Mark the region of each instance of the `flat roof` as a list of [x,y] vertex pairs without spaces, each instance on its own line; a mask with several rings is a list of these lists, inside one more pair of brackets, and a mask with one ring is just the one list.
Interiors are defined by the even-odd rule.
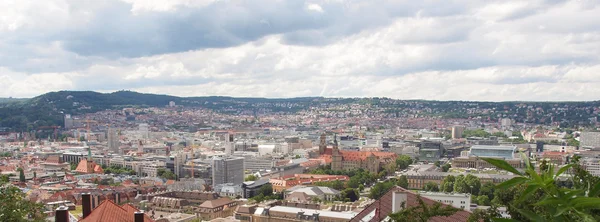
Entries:
[[304,212],[305,215],[312,215],[316,213],[318,213],[321,218],[321,216],[326,217],[337,218],[341,218],[349,220],[351,219],[359,213],[353,212],[338,212],[328,211],[316,210],[300,208],[291,207],[283,206],[274,206],[269,209],[269,211],[273,211],[291,213],[296,214],[299,212]]
[[504,146],[486,145],[475,145],[470,148],[472,149],[476,149],[493,150],[515,150],[516,148],[516,146]]

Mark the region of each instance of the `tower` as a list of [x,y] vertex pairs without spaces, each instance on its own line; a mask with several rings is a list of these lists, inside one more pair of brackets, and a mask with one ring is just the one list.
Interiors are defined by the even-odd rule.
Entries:
[[337,135],[334,135],[334,142],[332,152],[332,158],[331,169],[334,170],[342,170],[342,155],[338,148]]
[[322,133],[320,137],[319,152],[319,154],[324,154],[326,149],[327,144],[326,143],[326,134],[324,133]]
[[234,147],[234,135],[231,133],[229,133],[226,139],[225,148],[225,155],[228,156],[233,155]]

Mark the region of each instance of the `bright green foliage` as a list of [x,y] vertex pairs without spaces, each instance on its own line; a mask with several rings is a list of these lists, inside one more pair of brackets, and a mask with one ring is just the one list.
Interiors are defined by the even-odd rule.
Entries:
[[476,201],[477,199],[477,204],[480,205],[485,206],[489,206],[491,204],[490,201],[489,197],[485,195],[480,195],[482,196],[477,196]]
[[248,175],[245,179],[245,181],[256,181],[257,179],[258,178],[254,175]]
[[437,183],[433,182],[429,182],[424,185],[423,190],[428,191],[437,192],[439,191],[439,187]]
[[334,180],[336,181],[321,181],[313,183],[316,186],[320,186],[329,187],[333,189],[340,190],[344,189],[344,184],[343,182],[339,180]]
[[489,182],[482,184],[480,191],[479,190],[479,195],[484,195],[488,197],[489,200],[494,199],[495,186],[493,183]]
[[453,192],[454,190],[454,183],[456,179],[453,175],[447,175],[449,176],[445,177],[441,184],[440,189],[443,192]]
[[[429,205],[425,203],[419,195],[417,199],[419,205],[415,206],[407,207],[400,211],[389,215],[392,221],[399,222],[427,222],[430,218],[438,216],[448,216],[452,215],[459,210],[448,205],[443,205],[437,201],[433,205]],[[406,203],[401,203],[404,205]]]
[[256,195],[250,199],[255,201],[257,202],[261,202],[265,200],[283,199],[283,197],[282,193],[273,193],[272,185],[270,184],[266,184],[262,186],[261,186],[257,192],[255,193]]
[[395,181],[391,180],[390,181],[382,182],[377,183],[370,189],[369,198],[374,199],[378,199],[386,193],[393,187],[395,186]]
[[569,164],[562,167],[555,172],[553,165],[549,165],[546,170],[542,170],[538,173],[527,157],[523,155],[527,167],[524,173],[519,172],[504,161],[495,159],[483,158],[486,161],[501,169],[511,172],[516,172],[518,176],[501,184],[496,187],[497,189],[509,192],[515,192],[514,199],[511,200],[510,193],[498,198],[500,199],[507,198],[501,203],[508,203],[508,208],[514,221],[522,220],[539,221],[584,221],[588,222],[600,220],[600,215],[594,211],[600,208],[600,183],[596,181],[585,186],[579,186],[577,185],[573,188],[567,188],[558,186],[556,181],[561,174],[574,167],[574,164]]
[[406,155],[400,155],[396,160],[396,165],[400,170],[407,169],[409,165],[413,163],[413,161],[411,157]]
[[25,198],[26,196],[19,188],[8,183],[8,177],[2,177],[0,180],[0,221],[22,222],[29,221],[44,221],[45,217],[43,213],[43,205],[37,203],[31,202]]
[[452,166],[448,163],[445,164],[441,166],[442,172],[448,172],[451,167]]
[[462,136],[465,138],[470,137],[481,137],[486,138],[490,136],[491,134],[487,132],[482,129],[478,129],[474,130],[466,130],[464,131]]
[[174,173],[169,170],[168,170],[164,168],[161,168],[157,169],[157,176],[161,178],[164,178],[170,180],[175,180],[177,177]]
[[496,206],[492,205],[491,207],[485,210],[477,209],[474,210],[468,219],[467,222],[489,222],[493,221],[494,218],[500,218],[501,216]]
[[401,175],[397,183],[397,185],[403,188],[408,189],[408,180],[406,176],[407,175]]
[[119,166],[112,166],[107,168],[103,167],[105,174],[112,174],[110,173],[117,174],[124,174],[131,175],[135,175],[138,173],[135,171],[136,170],[123,168]]

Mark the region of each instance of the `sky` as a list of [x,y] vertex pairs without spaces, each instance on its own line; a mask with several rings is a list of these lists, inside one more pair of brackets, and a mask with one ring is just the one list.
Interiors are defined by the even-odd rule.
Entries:
[[106,92],[124,90],[181,96],[221,96],[281,98],[311,96],[338,97],[385,97],[401,99],[503,101],[571,101],[600,100],[600,1],[594,0],[497,0],[450,0],[442,1],[420,0],[326,0],[316,1],[280,0],[1,0],[0,5],[0,97],[32,97],[48,92],[62,90],[88,90]]

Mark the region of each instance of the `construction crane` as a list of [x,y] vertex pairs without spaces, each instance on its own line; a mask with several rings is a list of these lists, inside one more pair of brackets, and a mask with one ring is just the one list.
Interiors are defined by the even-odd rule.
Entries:
[[51,129],[53,129],[54,133],[54,140],[56,143],[57,137],[57,129],[61,127],[59,126],[42,126],[38,127],[38,130]]

